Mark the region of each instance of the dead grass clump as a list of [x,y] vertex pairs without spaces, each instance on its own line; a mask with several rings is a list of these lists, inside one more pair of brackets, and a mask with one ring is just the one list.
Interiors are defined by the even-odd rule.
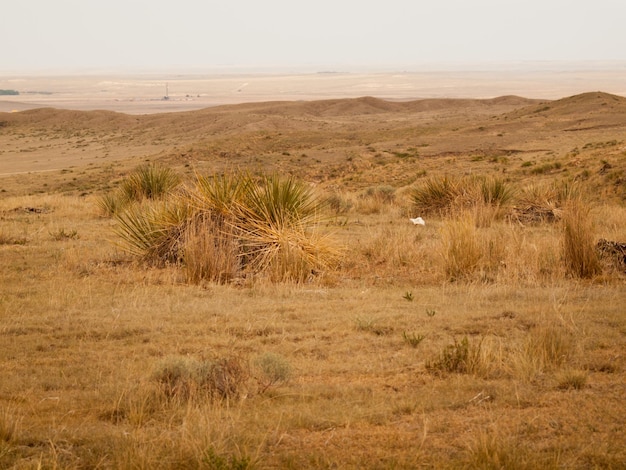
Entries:
[[561,183],[541,184],[529,185],[522,190],[515,199],[512,216],[514,219],[523,224],[536,224],[548,222],[555,222],[561,219],[564,207],[568,202],[576,199],[580,199],[582,193],[578,185],[566,182]]
[[558,381],[557,388],[561,390],[580,390],[584,388],[587,382],[588,377],[587,373],[583,371],[573,370],[564,370],[558,377]]
[[357,212],[366,215],[376,214],[380,213],[395,202],[396,196],[396,189],[388,184],[375,187],[370,187],[358,197],[356,207]]
[[601,269],[598,254],[596,250],[594,234],[594,225],[590,213],[589,207],[577,200],[573,200],[568,204],[564,213],[562,225],[562,254],[566,269],[570,275],[581,278],[589,278],[598,274]]
[[205,216],[197,216],[184,232],[182,242],[182,251],[183,267],[187,282],[198,284],[204,281],[223,283],[229,282],[241,275],[241,264],[239,254],[239,243],[236,236],[229,229],[231,229],[218,219]]
[[0,232],[0,245],[25,245],[28,243],[28,239],[23,236],[14,236],[10,235]]
[[12,443],[17,439],[21,425],[21,418],[15,414],[15,410],[8,406],[5,406],[0,411],[0,456],[2,448],[1,443]]
[[493,280],[495,275],[501,266],[506,254],[506,241],[502,233],[498,230],[478,229],[472,214],[467,213],[455,218],[445,220],[442,229],[440,244],[440,252],[443,262],[443,269],[447,280],[454,281],[479,279],[485,281]]
[[597,243],[595,248],[600,258],[607,264],[618,271],[626,274],[626,243],[611,241],[604,239],[600,239]]
[[219,358],[212,361],[200,361],[192,358],[179,356],[172,356],[160,361],[152,375],[152,379],[158,384],[161,391],[167,399],[182,402],[205,398],[214,399],[230,399],[240,397],[245,391],[249,373],[240,358],[234,356]]
[[533,470],[538,468],[555,470],[561,467],[558,454],[539,455],[536,451],[525,445],[520,443],[519,439],[501,431],[479,430],[467,445],[467,450],[464,457],[464,464],[462,468],[472,468],[490,470],[508,469]]
[[467,279],[478,269],[482,254],[480,244],[476,227],[472,220],[467,217],[462,218],[447,220],[444,224],[442,231],[441,244],[442,244],[441,253],[443,260],[446,277],[451,280]]
[[500,215],[504,207],[512,201],[514,195],[514,191],[511,185],[503,180],[491,177],[470,177],[456,178],[446,176],[430,178],[420,186],[414,189],[411,195],[412,202],[416,210],[423,214],[435,214],[444,215],[461,211],[476,206],[484,208],[489,207],[493,215]]
[[502,369],[503,353],[502,346],[495,338],[487,337],[481,338],[479,342],[470,343],[468,337],[464,336],[459,342],[454,337],[454,343],[446,346],[434,361],[427,361],[425,366],[428,371],[438,373],[456,373],[469,374],[481,377],[491,377],[500,373]]
[[542,325],[531,328],[520,349],[514,354],[512,354],[511,363],[514,370],[514,374],[524,379],[529,380],[533,379],[539,373],[559,367],[567,362],[573,354],[575,347],[575,340],[571,333],[564,328],[556,325]]

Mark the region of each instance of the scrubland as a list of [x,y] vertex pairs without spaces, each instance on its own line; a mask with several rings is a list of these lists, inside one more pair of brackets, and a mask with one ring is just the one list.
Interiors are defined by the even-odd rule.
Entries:
[[[264,105],[265,120],[248,122],[257,110],[221,109],[210,138],[180,122],[211,120],[201,115],[151,117],[149,130],[116,131],[105,152],[96,148],[105,124],[82,127],[82,144],[48,110],[43,124],[3,114],[0,138],[7,149],[33,148],[32,127],[44,138],[40,155],[92,151],[89,162],[46,173],[11,175],[0,178],[0,364],[0,468],[623,468],[626,463],[626,358],[626,276],[619,252],[597,248],[599,239],[626,243],[624,104],[610,95],[588,95],[558,102],[538,103],[510,98],[490,104],[436,102],[407,116],[387,103],[370,99],[332,102]],[[147,169],[175,175],[162,191],[133,190]],[[413,225],[408,217],[424,216],[426,226]],[[125,147],[135,153],[122,158]]]

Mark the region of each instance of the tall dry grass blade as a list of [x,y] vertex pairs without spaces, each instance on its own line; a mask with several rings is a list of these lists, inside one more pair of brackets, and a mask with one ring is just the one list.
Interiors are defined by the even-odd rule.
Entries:
[[589,207],[579,200],[572,200],[565,208],[562,224],[562,255],[568,273],[573,276],[581,278],[589,278],[598,274],[601,270],[601,266],[598,254],[595,247],[594,226]]
[[482,251],[475,224],[471,217],[465,215],[459,218],[446,220],[442,229],[441,240],[441,249],[440,253],[442,257],[446,276],[451,281],[463,279],[468,279],[479,268],[482,257]]

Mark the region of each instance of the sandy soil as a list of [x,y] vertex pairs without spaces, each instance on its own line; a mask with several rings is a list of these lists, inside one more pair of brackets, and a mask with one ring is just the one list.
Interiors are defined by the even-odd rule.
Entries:
[[[474,71],[452,71],[409,73],[319,73],[292,75],[253,74],[221,75],[177,75],[173,74],[61,76],[0,76],[0,89],[14,89],[20,92],[20,96],[0,96],[0,112],[18,111],[41,107],[50,107],[83,110],[104,109],[132,114],[142,114],[193,110],[217,105],[277,100],[286,101],[370,96],[392,100],[407,100],[425,98],[489,98],[506,95],[516,95],[529,98],[556,99],[588,91],[601,91],[626,96],[626,84],[624,67],[612,69],[587,69],[563,71],[546,70]],[[167,92],[169,100],[163,99]]]

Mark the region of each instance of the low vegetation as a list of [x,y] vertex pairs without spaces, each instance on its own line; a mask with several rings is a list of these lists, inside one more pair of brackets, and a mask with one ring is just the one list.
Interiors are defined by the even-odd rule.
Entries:
[[[394,129],[406,145],[385,151],[379,134],[364,136],[362,146],[376,163],[375,173],[357,150],[338,162],[326,160],[326,173],[345,174],[319,182],[300,161],[301,172],[276,172],[250,164],[244,172],[216,166],[207,172],[166,158],[124,166],[63,172],[64,190],[41,186],[40,174],[19,175],[20,188],[38,187],[23,194],[7,183],[0,199],[0,362],[4,374],[0,386],[0,468],[37,468],[208,468],[621,468],[625,460],[623,385],[626,373],[625,258],[626,209],[612,178],[601,198],[593,197],[606,176],[594,170],[585,152],[617,151],[619,145],[581,147],[576,172],[555,175],[569,166],[533,173],[507,161],[522,160],[511,150],[504,159],[467,157],[467,163],[491,169],[478,178],[458,169],[453,157],[439,156],[425,178],[426,153],[439,144],[423,145]],[[488,135],[503,119],[473,123],[466,135]],[[276,146],[275,159],[304,154],[296,139],[288,146]],[[622,136],[589,136],[589,142],[622,142]],[[537,168],[556,159],[555,155],[533,156]],[[532,120],[559,109],[556,103],[527,118]],[[91,182],[90,190],[73,185],[75,176]],[[404,157],[396,149],[419,147],[420,151]],[[233,143],[224,137],[220,151],[231,151]],[[308,161],[326,157],[307,148]],[[424,216],[425,226],[410,223],[415,216]],[[586,180],[575,177],[585,168],[591,173]],[[290,137],[271,134],[264,142]]]

